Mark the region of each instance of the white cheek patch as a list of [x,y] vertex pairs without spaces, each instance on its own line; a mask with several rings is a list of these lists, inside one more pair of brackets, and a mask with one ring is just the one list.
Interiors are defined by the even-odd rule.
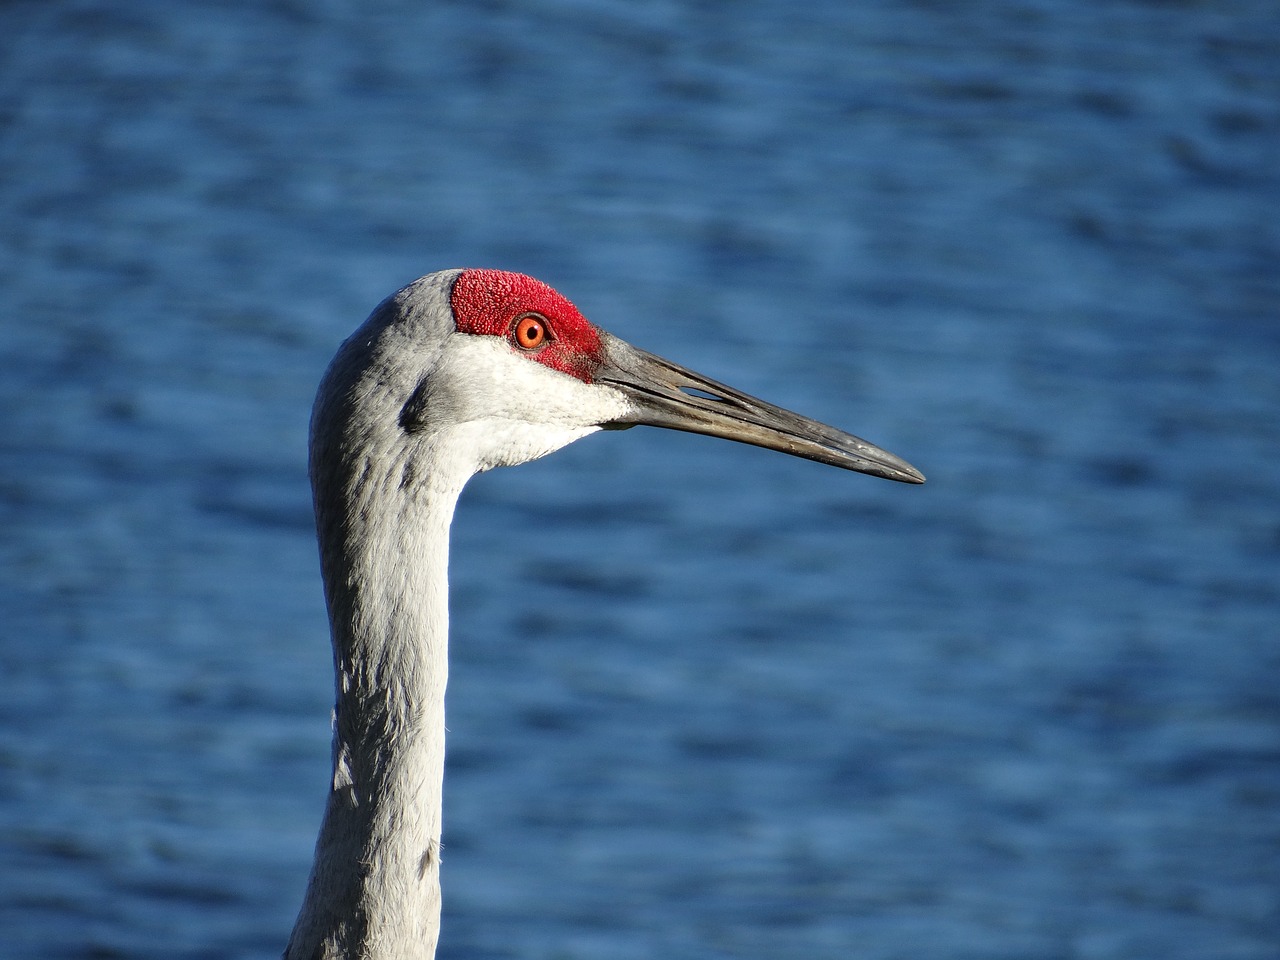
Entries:
[[495,418],[534,424],[557,424],[569,426],[602,425],[627,413],[629,403],[621,393],[610,387],[585,383],[569,375],[549,368],[528,357],[522,356],[500,338],[457,334],[450,338],[432,375],[434,400],[444,401],[447,408],[431,412],[431,419],[448,418],[458,422]]
[[439,433],[460,456],[470,457],[478,470],[517,464],[542,457],[626,415],[630,402],[613,387],[588,384],[520,355],[504,340],[495,337],[457,334],[450,337],[430,378],[423,411],[425,423]]
[[452,440],[470,450],[478,472],[498,467],[519,465],[548,455],[575,441],[600,430],[598,426],[567,427],[551,425],[521,423],[505,420],[472,422],[451,430]]

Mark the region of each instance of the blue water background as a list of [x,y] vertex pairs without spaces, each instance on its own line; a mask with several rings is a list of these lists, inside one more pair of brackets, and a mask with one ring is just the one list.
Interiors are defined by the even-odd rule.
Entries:
[[455,526],[443,957],[458,960],[790,958],[1280,958],[1280,22],[1272,2],[675,3],[91,2],[28,0],[0,7],[0,951],[5,958],[263,958],[279,955],[302,894],[328,773],[330,664],[305,477],[306,425],[314,387],[333,349],[387,292],[431,269],[486,264],[540,275],[612,332],[739,387],[855,431],[918,464],[931,482],[913,489],[717,441],[647,429],[594,437],[537,464],[479,477],[465,493]]

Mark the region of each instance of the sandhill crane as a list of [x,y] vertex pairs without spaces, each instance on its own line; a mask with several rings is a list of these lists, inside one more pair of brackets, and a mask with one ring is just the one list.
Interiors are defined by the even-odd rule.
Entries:
[[339,349],[320,385],[311,422],[310,471],[336,674],[331,786],[303,905],[285,952],[286,960],[428,960],[435,954],[440,922],[439,876],[447,662],[447,563],[449,528],[457,499],[466,481],[479,471],[534,460],[595,431],[645,424],[723,437],[893,480],[919,484],[925,478],[908,463],[860,439],[746,395],[623,342],[593,325],[562,295],[531,277],[492,270],[451,270],[424,276],[386,299]]

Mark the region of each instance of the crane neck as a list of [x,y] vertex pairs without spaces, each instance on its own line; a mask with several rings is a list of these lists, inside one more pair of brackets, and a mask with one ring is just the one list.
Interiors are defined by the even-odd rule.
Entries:
[[422,473],[419,464],[447,464],[450,458],[426,456],[419,447],[406,447],[402,455],[373,454],[340,458],[312,456],[312,475],[322,567],[334,654],[336,695],[332,778],[305,901],[285,954],[286,960],[432,958],[436,952],[441,910],[439,872],[445,737],[444,701],[447,676],[447,568],[449,529],[456,501],[470,472],[444,466]]

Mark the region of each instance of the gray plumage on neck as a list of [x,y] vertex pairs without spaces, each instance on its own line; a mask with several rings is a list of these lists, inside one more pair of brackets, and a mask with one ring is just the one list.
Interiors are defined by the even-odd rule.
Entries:
[[438,935],[440,814],[444,751],[444,695],[447,676],[447,568],[448,530],[456,499],[471,470],[436,454],[448,433],[413,420],[412,400],[424,387],[448,335],[450,273],[427,277],[386,300],[340,349],[319,388],[311,429],[311,476],[336,672],[332,782],[305,901],[285,954],[291,960],[358,957],[432,957]]
[[458,270],[424,276],[384,301],[338,351],[319,387],[311,424],[310,470],[336,677],[332,780],[305,900],[285,953],[287,960],[375,960],[428,959],[434,955],[440,916],[439,862],[447,668],[447,572],[449,525],[464,483],[476,472],[539,458],[623,415],[630,407],[622,393],[551,369],[516,350],[500,330],[488,336],[459,331],[451,298]]

